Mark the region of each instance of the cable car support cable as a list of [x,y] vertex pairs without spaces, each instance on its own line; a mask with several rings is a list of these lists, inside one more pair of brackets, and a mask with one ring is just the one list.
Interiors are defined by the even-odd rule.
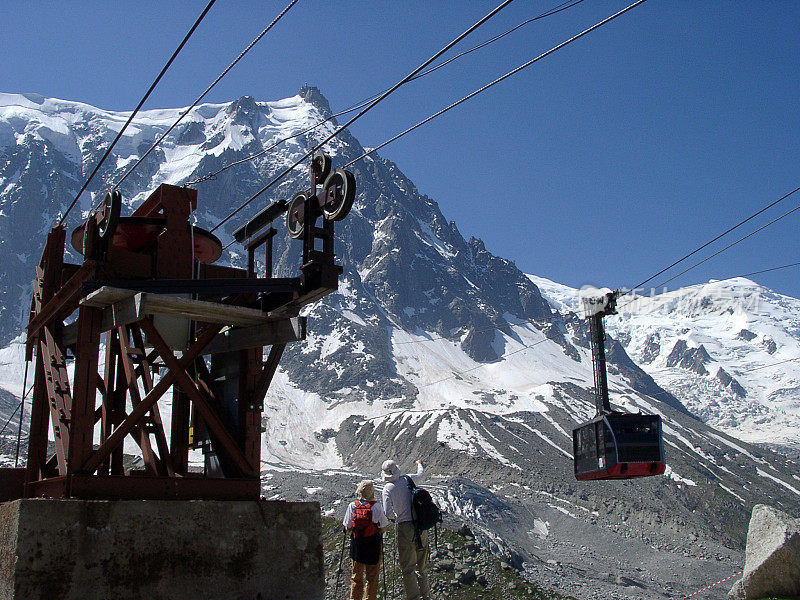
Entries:
[[664,273],[673,267],[694,255],[734,230],[748,222],[797,192],[800,191],[800,187],[798,187],[784,195],[748,217],[718,235],[709,241],[700,246],[641,282],[631,288],[626,294],[633,290],[637,289]]
[[117,189],[125,180],[145,159],[174,129],[183,119],[219,82],[251,49],[257,42],[261,40],[266,33],[271,30],[274,25],[278,23],[281,19],[299,0],[292,0],[273,20],[267,27],[263,29],[237,57],[234,61],[225,68],[220,74],[190,106],[182,112],[178,118],[162,135],[131,167],[113,186],[113,189]]
[[[666,280],[655,286],[655,288],[663,287],[668,283],[724,252],[736,245],[777,222],[799,210],[800,210],[800,205],[798,205],[748,234],[740,238],[705,258],[701,260]],[[783,197],[777,201],[773,202],[770,206],[772,206],[789,195],[800,189],[799,187],[797,189]],[[791,264],[767,270],[775,270],[795,265]],[[633,300],[621,306],[620,308],[627,306],[633,302]],[[704,247],[711,243],[711,241],[703,246]],[[723,234],[714,239],[719,239]],[[766,208],[761,211],[762,213]]]
[[[235,166],[255,159],[266,154],[281,144],[310,132],[338,117],[355,111],[365,106],[390,88],[388,88],[352,105],[297,133],[278,140],[268,147],[250,156],[232,162],[216,171],[186,183],[187,186],[193,186],[205,181],[215,179],[217,175]],[[528,24],[569,9],[583,2],[585,0],[577,0],[571,3],[564,2],[545,12],[524,21],[496,36],[456,55],[426,70],[411,78],[407,83],[417,80],[430,74],[460,58],[495,42]]]
[[512,2],[514,0],[504,0],[504,1],[424,62],[361,110],[358,114],[353,117],[346,123],[324,139],[305,154],[291,166],[287,168],[232,212],[213,228],[209,231],[214,232],[251,203],[259,196],[281,180],[289,173],[347,128],[413,77],[422,71],[434,61]]
[[647,0],[639,0],[627,7],[586,29],[536,57],[512,70],[432,115],[405,130],[366,152],[357,158],[347,163],[346,168],[402,137],[450,110],[501,82],[578,39],[618,17]]
[[62,224],[108,156],[136,115],[177,56],[180,52],[205,16],[216,1],[217,0],[210,0],[207,5],[171,56],[151,85],[105,152],[65,212],[59,220],[58,225]]

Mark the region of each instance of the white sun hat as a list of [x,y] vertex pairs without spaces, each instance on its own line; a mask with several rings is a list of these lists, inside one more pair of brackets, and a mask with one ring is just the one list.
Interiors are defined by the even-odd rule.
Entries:
[[383,463],[382,468],[382,477],[384,481],[389,482],[393,482],[397,480],[400,476],[400,470],[395,461],[393,460],[388,460]]

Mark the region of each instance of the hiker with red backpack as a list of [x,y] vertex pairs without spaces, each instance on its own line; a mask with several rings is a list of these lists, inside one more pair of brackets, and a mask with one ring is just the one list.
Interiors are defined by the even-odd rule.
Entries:
[[382,495],[385,513],[396,521],[397,547],[404,588],[407,600],[429,600],[431,596],[426,572],[429,553],[428,530],[441,521],[440,512],[427,491],[416,486],[424,479],[424,466],[421,460],[417,461],[417,474],[402,475],[395,461],[387,460],[382,465],[383,479],[386,483]]
[[[350,556],[352,560],[352,572],[350,600],[376,600],[379,584],[380,565],[382,558],[382,535],[388,525],[388,520],[380,503],[375,501],[373,482],[364,479],[357,485],[356,496],[357,500],[349,504],[343,521],[344,527],[350,531]],[[366,578],[366,596],[364,596],[365,586]]]

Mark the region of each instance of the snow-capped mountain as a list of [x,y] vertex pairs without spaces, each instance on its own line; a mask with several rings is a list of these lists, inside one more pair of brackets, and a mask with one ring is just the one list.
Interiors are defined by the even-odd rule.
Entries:
[[[606,319],[606,330],[624,346],[628,354],[662,387],[681,400],[688,409],[708,424],[745,441],[779,448],[793,455],[800,453],[800,300],[782,295],[744,278],[733,278],[648,296],[623,296],[619,302],[619,315]],[[559,311],[578,311],[578,290],[538,277],[530,276],[553,306]]]
[[[765,499],[789,511],[800,499],[798,463],[713,430],[690,413],[691,403],[642,369],[621,344],[611,339],[607,347],[613,403],[621,409],[662,414],[669,468],[666,476],[631,482],[578,483],[573,479],[571,429],[594,414],[591,361],[585,322],[557,302],[557,286],[538,285],[507,260],[490,253],[479,239],[464,240],[454,223],[391,162],[375,154],[353,166],[359,192],[351,215],[337,226],[336,250],[344,270],[339,291],[309,308],[308,340],[289,346],[266,401],[263,444],[265,493],[286,499],[311,494],[332,514],[351,491],[353,479],[376,472],[383,458],[426,458],[439,481],[433,485],[450,514],[471,522],[484,544],[541,580],[579,595],[587,584],[602,597],[664,597],[737,570],[750,506]],[[0,261],[0,342],[0,413],[8,414],[17,405],[23,372],[19,335],[28,304],[29,284],[46,231],[72,198],[128,115],[35,95],[0,95]],[[330,116],[329,104],[316,88],[303,88],[296,97],[265,103],[246,96],[228,104],[198,106],[120,188],[129,207],[161,183],[186,184],[257,152]],[[196,185],[199,192],[198,224],[209,229],[335,127],[334,121]],[[174,109],[141,112],[89,190],[97,194],[118,179],[182,111]],[[306,185],[306,169],[298,169],[244,213],[248,217],[275,199],[287,199]],[[346,131],[327,148],[336,167],[363,154],[364,148]],[[278,276],[298,273],[299,247],[278,235]],[[217,231],[227,244],[238,220]],[[223,260],[241,263],[243,254],[235,247]],[[732,366],[724,370],[750,391]],[[677,363],[706,359],[680,356]],[[78,225],[77,211],[68,223]]]

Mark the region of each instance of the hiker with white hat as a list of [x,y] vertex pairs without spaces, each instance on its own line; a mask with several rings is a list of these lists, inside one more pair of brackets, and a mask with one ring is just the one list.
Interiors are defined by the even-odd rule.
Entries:
[[391,518],[395,519],[397,530],[397,547],[404,588],[407,600],[426,600],[430,598],[430,593],[426,571],[429,551],[428,536],[427,531],[415,532],[412,514],[411,491],[403,478],[407,477],[416,485],[424,479],[424,466],[421,460],[416,461],[418,466],[416,474],[401,475],[401,471],[394,460],[386,460],[382,466],[382,476],[385,483],[382,495],[384,511]]
[[[352,560],[352,571],[350,600],[376,600],[379,584],[380,567],[382,556],[382,535],[389,523],[381,504],[375,501],[373,482],[363,479],[358,485],[356,491],[356,501],[349,503],[343,522],[344,527],[350,531],[350,556]],[[366,596],[364,595],[365,587],[366,578]]]

